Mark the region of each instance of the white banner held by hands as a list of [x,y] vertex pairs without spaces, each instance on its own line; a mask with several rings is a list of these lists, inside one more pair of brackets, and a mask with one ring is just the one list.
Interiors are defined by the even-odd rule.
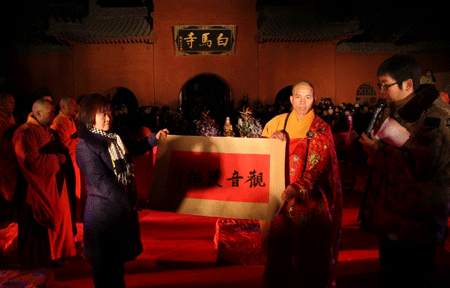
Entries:
[[245,219],[272,220],[282,205],[280,197],[285,187],[285,155],[286,143],[277,139],[259,138],[242,138],[169,135],[159,141],[149,198],[150,204],[150,209],[196,215]]

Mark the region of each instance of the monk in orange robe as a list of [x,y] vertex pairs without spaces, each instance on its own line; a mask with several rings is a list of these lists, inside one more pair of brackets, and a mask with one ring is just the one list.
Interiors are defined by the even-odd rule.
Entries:
[[263,278],[265,287],[289,287],[328,288],[336,286],[334,273],[338,255],[342,220],[342,194],[339,168],[330,126],[318,116],[314,114],[313,104],[315,99],[313,86],[308,81],[302,81],[293,86],[292,93],[290,100],[293,108],[291,112],[277,115],[267,123],[261,137],[269,137],[282,140],[287,142],[287,169],[285,177],[287,185],[280,198],[285,202],[274,220],[270,222],[262,221],[261,228],[263,246],[267,252],[267,261]]
[[21,267],[25,269],[34,269],[55,264],[67,265],[67,262],[62,260],[76,255],[66,183],[66,174],[63,166],[68,156],[61,153],[65,148],[61,143],[56,132],[52,131],[49,127],[54,119],[54,108],[50,100],[40,99],[33,104],[32,113],[25,124],[21,125],[14,133],[12,141],[19,166],[28,185],[22,196],[19,211],[19,225],[18,250]]
[[0,177],[0,222],[4,222],[6,224],[10,222],[15,222],[17,219],[17,209],[15,209],[15,201],[13,201],[13,196],[14,196],[17,183],[18,173],[19,170],[12,144],[12,136],[17,126],[16,120],[12,114],[15,108],[15,100],[13,96],[5,91],[0,94]]
[[83,222],[83,215],[87,194],[85,184],[79,168],[76,162],[76,158],[75,153],[76,149],[76,145],[79,139],[77,133],[77,128],[75,122],[75,117],[78,111],[78,105],[75,99],[71,97],[63,97],[60,101],[60,112],[55,118],[51,126],[50,127],[57,132],[63,145],[68,148],[70,157],[71,158],[75,174],[75,194],[73,214],[72,220],[79,222]]

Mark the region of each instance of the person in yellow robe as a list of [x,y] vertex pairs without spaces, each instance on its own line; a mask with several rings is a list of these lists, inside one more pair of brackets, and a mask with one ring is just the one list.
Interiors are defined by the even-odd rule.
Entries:
[[342,195],[339,169],[330,126],[314,113],[314,88],[308,81],[302,81],[293,86],[290,101],[294,109],[290,112],[276,116],[265,125],[262,136],[279,139],[287,142],[286,175],[279,175],[286,178],[286,187],[281,196],[284,203],[276,217],[272,222],[261,222],[263,245],[267,252],[267,261],[264,273],[264,283],[266,287],[335,287],[334,269],[338,255],[342,216]]

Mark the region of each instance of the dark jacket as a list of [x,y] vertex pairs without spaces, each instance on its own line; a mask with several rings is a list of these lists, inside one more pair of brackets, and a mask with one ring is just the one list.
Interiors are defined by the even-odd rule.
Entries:
[[[112,162],[108,149],[108,141],[105,137],[92,133],[81,126],[78,131],[80,140],[77,144],[76,157],[78,165],[85,177],[88,194],[84,217],[84,251],[86,259],[91,265],[95,266],[116,263],[122,263],[135,259],[143,250],[141,241],[137,211],[133,209],[136,203],[136,193],[130,193],[118,182],[113,170]],[[141,154],[156,145],[157,141],[154,133],[140,142],[128,142],[124,140],[124,144],[131,153],[137,151]]]
[[380,120],[380,124],[389,116],[393,118],[409,131],[410,137],[402,147],[398,148],[376,140],[374,152],[369,153],[368,164],[373,167],[367,183],[366,192],[360,211],[361,229],[381,237],[402,242],[423,243],[439,243],[445,237],[447,220],[449,215],[450,177],[450,106],[439,98],[439,94],[433,85],[427,85],[405,99],[395,107],[386,108]]

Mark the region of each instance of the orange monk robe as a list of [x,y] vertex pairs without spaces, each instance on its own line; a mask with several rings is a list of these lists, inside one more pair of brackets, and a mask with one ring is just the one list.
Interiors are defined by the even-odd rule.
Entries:
[[0,192],[2,197],[8,201],[11,201],[14,194],[17,182],[18,172],[18,166],[13,146],[11,141],[12,137],[12,132],[16,127],[16,123],[13,117],[8,116],[7,114],[0,110],[0,179]]
[[63,145],[67,147],[72,161],[75,174],[75,185],[76,207],[76,216],[75,218],[77,222],[82,222],[84,210],[85,201],[87,196],[87,192],[85,186],[80,170],[76,162],[76,145],[79,139],[77,135],[77,128],[74,119],[60,112],[55,118],[51,127],[51,128],[57,132]]
[[79,139],[77,135],[77,128],[74,120],[70,117],[60,112],[55,118],[52,125],[49,127],[57,132],[63,145],[67,147],[71,156],[75,154],[76,149],[76,145]]
[[313,110],[311,110],[303,117],[301,121],[297,119],[296,113],[290,113],[288,121],[286,124],[286,129],[284,126],[286,119],[287,114],[281,114],[276,116],[270,121],[266,125],[263,130],[262,137],[270,138],[272,134],[278,130],[283,130],[290,131],[289,136],[290,139],[302,138],[306,138],[306,134],[309,130],[312,122],[314,119],[315,115]]
[[57,180],[60,176],[60,165],[56,155],[57,151],[55,142],[58,136],[48,128],[44,128],[35,118],[29,117],[26,123],[19,127],[15,132],[12,141],[19,166],[28,184],[26,201],[31,207],[34,219],[41,225],[48,228],[52,258],[54,260],[61,258],[72,257],[76,255],[75,244],[73,238],[72,223],[66,184],[64,179],[61,187],[61,191],[58,190]]
[[342,194],[339,168],[332,135],[329,125],[319,117],[312,110],[298,120],[295,112],[291,112],[286,124],[287,113],[275,117],[266,124],[262,136],[269,137],[277,130],[283,130],[286,122],[285,130],[288,134],[287,149],[289,153],[287,159],[288,168],[286,178],[287,182],[297,191],[297,195],[284,203],[277,216],[270,224],[270,232],[267,239],[263,233],[267,231],[267,223],[262,222],[261,233],[264,247],[268,251],[266,266],[263,278],[267,287],[286,287],[300,284],[305,287],[335,287],[335,268],[339,251],[342,219]]

